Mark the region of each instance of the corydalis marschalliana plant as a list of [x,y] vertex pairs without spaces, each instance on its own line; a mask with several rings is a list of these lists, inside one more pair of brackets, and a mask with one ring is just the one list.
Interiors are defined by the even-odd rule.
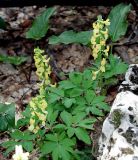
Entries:
[[98,16],[98,17],[97,21],[93,23],[93,34],[91,38],[91,45],[92,51],[92,55],[94,58],[94,60],[99,59],[100,61],[100,66],[98,70],[93,72],[92,79],[95,80],[97,76],[98,73],[101,72],[105,72],[106,59],[108,56],[109,49],[109,45],[106,44],[106,42],[109,36],[108,30],[108,26],[110,25],[109,19],[108,19],[104,21],[101,16]]
[[39,85],[39,95],[35,96],[37,97],[32,98],[29,104],[30,106],[31,114],[29,130],[35,133],[37,133],[41,126],[45,126],[46,119],[48,112],[46,111],[47,105],[46,99],[45,96],[45,90],[47,86],[54,86],[51,83],[50,77],[49,77],[51,73],[51,68],[49,64],[50,58],[46,58],[48,57],[46,55],[42,55],[44,52],[45,51],[38,48],[35,48],[34,51],[35,54],[34,55],[35,65],[37,69],[36,73],[38,77],[41,82],[37,85]]

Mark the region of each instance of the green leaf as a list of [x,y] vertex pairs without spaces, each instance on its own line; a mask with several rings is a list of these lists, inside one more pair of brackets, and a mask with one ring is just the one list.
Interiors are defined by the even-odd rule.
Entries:
[[26,32],[26,38],[30,38],[33,39],[38,40],[45,36],[49,28],[49,19],[53,14],[55,12],[55,8],[53,6],[52,8],[48,8],[39,16],[35,19],[33,23],[31,28]]
[[75,97],[80,96],[83,92],[83,90],[79,88],[73,88],[70,92],[70,94],[69,92],[70,97]]
[[2,143],[2,146],[6,148],[11,147],[9,146],[14,146],[18,143],[16,141],[10,140],[12,141],[7,141]]
[[89,80],[84,79],[82,82],[82,86],[84,89],[88,89],[92,87],[92,82],[93,81]]
[[103,109],[104,111],[108,111],[109,113],[110,110],[109,105],[104,102],[101,102],[97,104],[97,105],[99,109]]
[[86,103],[86,101],[84,97],[78,96],[80,97],[75,97],[76,101],[76,104],[80,105],[79,106],[87,104]]
[[77,105],[79,106],[75,106],[73,109],[72,107],[73,111],[72,109],[72,114],[75,115],[79,112],[85,112],[86,111],[86,107],[88,106],[85,105]]
[[19,130],[15,130],[15,131],[10,134],[10,135],[13,139],[22,140],[34,140],[36,136],[37,135],[35,135],[28,131],[25,131],[23,132]]
[[87,100],[88,104],[92,103],[93,102],[93,98],[94,100],[96,96],[93,90],[87,90],[85,94],[86,102]]
[[70,81],[68,80],[64,80],[59,82],[59,86],[64,89],[69,89],[77,87]]
[[105,100],[105,96],[98,96],[93,99],[93,103],[91,104],[95,104],[94,105],[98,103],[103,102]]
[[49,141],[45,141],[40,150],[42,154],[47,154],[52,152],[55,147],[56,149],[56,145],[58,145],[54,142]]
[[115,56],[114,57],[111,53],[109,57],[110,64],[108,66],[107,64],[106,72],[103,74],[106,79],[109,78],[114,77],[112,76],[117,76],[118,74],[122,74],[126,72],[128,68],[128,64],[126,64],[123,62],[122,61],[119,57]]
[[19,142],[14,141],[10,140],[12,141],[7,141],[2,143],[1,146],[5,148],[6,148],[6,150],[3,154],[4,156],[8,156],[10,152],[13,152],[11,151],[15,150],[15,145],[19,145]]
[[70,80],[75,84],[77,85],[81,83],[82,82],[82,78],[83,78],[81,73],[77,72],[71,72],[69,75]]
[[6,29],[6,24],[4,20],[0,17],[0,29]]
[[58,116],[59,110],[58,109],[56,110],[53,109],[53,107],[57,106],[54,104],[51,105],[49,105],[49,107],[47,109],[48,112],[47,119],[50,123],[51,124],[55,123],[56,119]]
[[[3,154],[4,156],[8,156],[10,152],[14,151],[15,150],[15,146],[10,146],[10,147],[6,149],[6,150]],[[17,144],[18,146],[18,143]]]
[[61,97],[58,95],[54,93],[49,93],[49,103],[53,103],[60,99]]
[[61,118],[66,125],[69,126],[72,124],[72,115],[66,111],[63,111],[60,115]]
[[128,23],[126,20],[127,16],[127,15],[130,11],[131,6],[130,4],[128,5],[122,3],[118,5],[113,8],[110,13],[108,17],[109,17],[110,20],[109,33],[112,40],[114,42],[120,39],[121,36],[125,35],[126,31],[127,31]]
[[58,140],[58,138],[56,134],[46,134],[46,140],[53,141],[53,142],[57,142]]
[[8,56],[0,54],[0,61],[3,62],[13,64],[13,65],[17,65],[17,66],[25,62],[26,60],[27,62],[27,57],[21,56]]
[[[43,155],[48,154],[52,152],[52,159],[55,160],[61,159],[66,160],[70,160],[71,155],[69,154],[74,152],[73,149],[76,142],[75,143],[74,139],[68,139],[65,133],[65,132],[60,133],[62,134],[57,133],[53,134],[48,134],[48,138],[46,134],[46,136],[49,141],[45,141],[40,150],[41,151]],[[56,140],[55,138],[56,136]],[[53,140],[54,138],[54,142]]]
[[31,152],[33,151],[33,142],[31,141],[23,141],[25,142],[21,142],[21,144],[26,151]]
[[88,114],[90,112],[94,115],[100,116],[104,116],[103,112],[101,110],[94,106],[90,106],[92,107],[88,107],[87,110]]
[[79,127],[75,129],[75,134],[78,139],[81,140],[87,144],[91,144],[91,142],[90,137],[88,133],[85,129],[81,128],[79,128]]
[[85,31],[79,32],[77,33],[72,30],[68,31],[66,31],[62,33],[58,36],[51,36],[49,39],[49,44],[57,44],[61,43],[65,44],[78,43],[85,45],[86,45],[91,42],[90,41],[92,35],[92,31]]
[[68,127],[67,130],[67,134],[70,139],[74,134],[75,132],[74,128],[70,127]]
[[59,130],[64,129],[67,127],[63,124],[58,124],[53,127],[55,129],[61,129]]
[[52,159],[54,160],[58,160],[59,158],[58,159],[59,155],[59,150],[58,146],[56,146],[53,151],[52,154]]
[[85,119],[79,122],[79,124],[77,126],[87,129],[93,130],[92,129],[93,125],[96,121],[96,119],[94,118],[89,118]]
[[[69,146],[70,147],[74,146],[76,142],[72,139],[65,138],[65,139],[61,141],[61,143],[65,148],[66,146],[66,150]],[[68,151],[70,151],[69,149]]]
[[[116,75],[125,73],[126,72],[128,68],[128,64],[126,64],[122,62],[121,62],[117,64],[117,67],[115,67],[115,73]],[[118,66],[118,70],[117,68]]]
[[8,130],[8,123],[5,118],[4,116],[0,115],[0,131],[4,131]]
[[68,151],[66,151],[66,149],[64,147],[60,146],[59,149],[59,154],[61,158],[62,156],[62,160],[70,160],[70,155]]
[[66,133],[64,132],[60,133],[62,134],[57,134],[58,138],[58,141],[61,141],[66,138]]
[[73,123],[77,124],[78,123],[83,119],[85,118],[86,114],[85,112],[79,112],[74,116],[73,117]]
[[56,88],[50,87],[49,86],[48,91],[50,91],[62,97],[64,97],[64,90],[60,88]]
[[15,126],[15,105],[13,103],[9,104],[6,104],[0,103],[0,131],[5,131],[9,128],[14,128]]
[[65,106],[66,108],[70,108],[72,105],[73,104],[76,102],[75,98],[64,98],[62,102]]

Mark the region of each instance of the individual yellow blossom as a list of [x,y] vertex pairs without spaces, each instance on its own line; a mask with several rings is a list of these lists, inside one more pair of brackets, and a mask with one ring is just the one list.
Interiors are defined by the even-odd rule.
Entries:
[[101,72],[105,72],[105,68],[106,60],[104,57],[101,62],[100,70]]
[[99,71],[93,71],[95,72],[91,72],[93,73],[92,78],[92,80],[95,80],[97,77],[97,73],[98,75]]
[[30,119],[30,125],[34,125],[35,121],[34,119]]
[[42,114],[43,113],[36,112],[37,117],[38,115],[39,120],[44,121],[46,120],[46,115]]
[[29,102],[31,107],[34,109],[36,108],[36,106],[34,102],[33,101],[32,99],[30,102]]
[[32,111],[31,114],[33,116],[35,116],[35,112]]
[[105,41],[103,39],[101,42],[100,40],[100,45],[105,45]]
[[31,131],[33,131],[35,127],[34,125],[30,125],[28,129]]
[[109,46],[107,45],[106,51],[109,52]]
[[43,99],[41,102],[41,107],[42,111],[46,111],[45,110],[47,106],[47,102]]
[[93,53],[94,61],[98,56],[98,54],[97,53]]
[[45,121],[42,121],[42,126],[45,126]]
[[101,66],[105,66],[106,62],[106,59],[104,57],[101,62]]
[[100,66],[100,70],[101,72],[105,72],[105,66]]
[[107,26],[111,25],[110,24],[110,20],[108,18],[105,22],[104,20],[104,24]]
[[109,48],[109,46],[107,46],[107,47],[104,51],[105,55],[108,56]]
[[36,127],[33,131],[35,134],[39,131],[40,127],[38,126],[36,126]]
[[109,36],[108,31],[107,27],[105,31],[101,31],[101,32],[103,35],[105,40],[107,40]]

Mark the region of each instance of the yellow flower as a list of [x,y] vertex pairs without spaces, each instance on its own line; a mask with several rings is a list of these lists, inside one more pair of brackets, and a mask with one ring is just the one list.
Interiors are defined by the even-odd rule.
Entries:
[[105,22],[104,20],[104,24],[107,26],[111,25],[110,24],[110,20],[108,18]]
[[44,110],[45,110],[47,106],[47,102],[43,99],[41,102],[41,109]]
[[105,72],[105,66],[101,66],[100,69],[101,72]]
[[91,73],[94,74],[92,76],[92,80],[95,80],[99,71],[95,71]]
[[33,131],[35,134],[39,131],[40,127],[38,126],[36,126],[36,127]]
[[33,103],[33,99],[29,102],[30,106],[30,107],[35,108],[36,107],[34,101]]
[[97,53],[93,53],[94,61],[98,56],[98,54]]
[[105,41],[103,39],[101,42],[100,40],[100,45],[105,45]]
[[45,121],[42,121],[42,126],[45,126]]
[[39,119],[39,120],[44,121],[46,120],[46,115],[45,115],[41,113],[38,112],[36,113]]
[[34,125],[30,125],[28,129],[31,131],[35,130],[34,129]]
[[107,47],[104,51],[105,55],[108,56],[109,48],[109,46],[107,46]]
[[35,121],[34,119],[30,119],[30,125],[34,125]]
[[35,116],[35,112],[32,111],[31,114],[33,116]]
[[106,59],[104,57],[101,62],[101,66],[105,66],[106,62]]

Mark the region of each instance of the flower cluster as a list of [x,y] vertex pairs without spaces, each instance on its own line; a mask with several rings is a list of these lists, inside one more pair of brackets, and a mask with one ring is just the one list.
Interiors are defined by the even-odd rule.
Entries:
[[35,132],[33,133],[37,133],[40,128],[39,126],[42,125],[40,126],[45,126],[45,123],[48,112],[46,111],[47,105],[47,101],[46,103],[45,97],[44,97],[40,95],[37,96],[33,98],[32,99],[30,102],[31,115],[30,122],[29,130]]
[[[106,41],[107,41],[109,35],[108,32],[108,27],[110,24],[109,19],[108,19],[104,21],[101,16],[99,16],[97,21],[94,23],[93,24],[93,34],[91,38],[91,45],[92,51],[92,55],[94,58],[95,61],[98,58],[102,59],[101,60],[101,65],[98,71],[93,72],[93,80],[95,80],[97,75],[100,71],[103,72],[105,72],[106,59],[107,56],[108,58],[109,47],[110,46],[106,45]],[[105,58],[103,58],[104,56]]]
[[49,65],[49,61],[50,59],[45,56],[41,55],[45,52],[44,51],[38,48],[34,49],[35,56],[34,54],[34,56],[35,64],[37,69],[36,74],[38,75],[39,79],[42,82],[39,85],[40,88],[39,93],[40,94],[33,98],[32,98],[29,104],[31,112],[30,123],[29,130],[35,133],[37,133],[39,130],[41,126],[45,126],[46,119],[48,112],[46,111],[47,105],[46,99],[45,96],[45,90],[48,85],[52,86],[51,82],[49,77],[51,73],[51,67]]
[[24,153],[23,152],[22,146],[20,145],[18,146],[17,144],[15,147],[15,154],[12,156],[13,160],[28,160],[29,158],[29,153],[28,152]]
[[35,65],[37,69],[36,73],[39,78],[40,82],[41,80],[42,82],[43,83],[39,84],[40,89],[40,93],[41,95],[44,90],[45,90],[46,86],[51,85],[51,82],[49,77],[51,73],[51,68],[49,64],[50,58],[47,58],[46,55],[42,55],[44,52],[45,51],[38,48],[35,48],[34,51],[35,54],[34,55]]

